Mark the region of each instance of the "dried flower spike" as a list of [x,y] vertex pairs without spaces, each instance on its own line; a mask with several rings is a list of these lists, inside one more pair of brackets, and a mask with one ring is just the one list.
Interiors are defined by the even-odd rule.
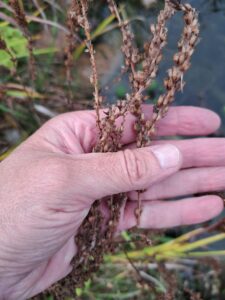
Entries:
[[[188,4],[182,4],[177,0],[165,0],[165,6],[158,16],[156,24],[151,26],[152,39],[145,44],[143,54],[136,48],[133,35],[127,22],[122,19],[114,0],[107,0],[110,11],[115,15],[121,31],[123,44],[122,51],[124,55],[125,65],[125,70],[129,75],[131,91],[124,100],[118,100],[116,104],[112,105],[100,116],[100,110],[102,106],[102,98],[99,92],[99,83],[96,65],[94,48],[92,43],[90,34],[91,28],[88,17],[88,0],[72,0],[71,7],[74,11],[74,18],[69,21],[70,30],[73,30],[72,26],[79,26],[84,30],[86,46],[90,56],[90,61],[93,73],[90,79],[94,89],[94,104],[96,112],[96,124],[99,133],[97,142],[93,150],[96,152],[115,152],[121,149],[121,139],[123,134],[126,117],[128,113],[133,114],[136,119],[134,126],[136,138],[137,147],[143,147],[149,145],[156,130],[156,125],[159,120],[165,116],[168,111],[169,107],[174,100],[176,92],[183,89],[184,83],[184,74],[190,66],[190,59],[194,51],[198,38],[199,33],[198,16],[195,10]],[[104,200],[108,208],[109,216],[107,220],[104,219],[101,210],[101,205],[102,199],[96,200],[87,217],[80,228],[75,240],[78,250],[76,257],[72,260],[73,272],[66,279],[50,288],[49,292],[55,296],[55,299],[62,299],[65,297],[73,295],[74,287],[82,285],[90,276],[90,274],[96,271],[103,260],[103,255],[108,252],[113,251],[113,241],[115,232],[119,221],[121,208],[126,204],[127,198],[127,194],[119,194],[110,196]],[[180,40],[178,44],[178,51],[174,56],[174,66],[168,70],[168,76],[164,81],[165,93],[159,97],[153,109],[153,113],[151,119],[147,120],[142,110],[142,105],[145,100],[144,91],[151,85],[152,81],[157,75],[159,64],[163,58],[162,51],[166,44],[167,40],[167,33],[166,22],[178,11],[182,11],[184,20],[184,29]],[[142,209],[141,200],[141,191],[138,191],[138,206],[134,212],[138,225],[140,222]],[[136,67],[141,61],[142,69],[137,71]],[[71,58],[71,53],[68,53],[68,62]],[[104,221],[104,231],[102,226]]]
[[25,38],[27,39],[28,43],[27,47],[29,54],[29,68],[32,80],[34,81],[35,79],[35,61],[33,53],[33,41],[28,29],[28,24],[27,22],[25,13],[23,8],[21,4],[18,0],[10,0],[9,3],[13,10],[15,19],[18,25],[21,29]]

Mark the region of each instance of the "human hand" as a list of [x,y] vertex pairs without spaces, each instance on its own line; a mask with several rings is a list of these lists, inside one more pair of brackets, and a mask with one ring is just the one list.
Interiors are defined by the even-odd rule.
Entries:
[[[204,196],[169,202],[161,200],[180,195],[189,195],[197,192],[222,189],[225,185],[225,157],[224,153],[225,139],[204,139],[169,141],[169,145],[161,147],[157,145],[143,149],[127,150],[116,153],[90,153],[96,142],[95,112],[75,112],[58,116],[47,123],[0,164],[0,208],[0,299],[15,300],[26,299],[37,294],[67,275],[71,270],[70,261],[76,252],[74,238],[80,225],[86,216],[93,202],[108,195],[123,192],[129,192],[130,198],[121,214],[118,231],[136,226],[136,219],[133,212],[136,205],[136,194],[133,190],[148,189],[143,195],[143,211],[140,222],[140,227],[149,228],[158,228],[192,224],[205,221],[219,214],[223,207],[222,199],[216,196]],[[220,120],[214,113],[204,109],[188,107],[172,108],[167,117],[159,123],[158,134],[162,136],[183,135],[204,135],[214,132],[219,126]],[[136,139],[132,129],[133,117],[129,116],[125,126],[125,133],[122,141],[125,149]],[[145,105],[146,116],[150,117],[150,107]]]

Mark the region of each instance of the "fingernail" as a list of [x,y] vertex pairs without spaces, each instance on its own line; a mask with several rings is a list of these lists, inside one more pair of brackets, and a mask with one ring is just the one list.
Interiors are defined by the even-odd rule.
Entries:
[[150,148],[153,153],[157,159],[162,169],[165,169],[177,167],[180,163],[181,159],[181,154],[178,148],[172,145],[161,145],[159,146],[154,146]]

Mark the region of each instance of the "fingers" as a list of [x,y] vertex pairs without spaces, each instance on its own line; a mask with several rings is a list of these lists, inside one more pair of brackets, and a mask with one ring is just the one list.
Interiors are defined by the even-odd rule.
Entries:
[[[157,136],[183,135],[193,135],[191,136],[200,135],[207,135],[212,133],[216,131],[220,126],[220,119],[218,115],[213,112],[209,110],[195,107],[174,107],[170,108],[169,112],[165,118],[159,121],[157,128]],[[128,115],[125,125],[125,130],[122,142],[123,144],[127,144],[135,141],[135,133],[133,129],[133,125],[135,121],[135,117]],[[150,119],[152,114],[152,106],[144,105],[144,109],[143,109],[147,119]]]
[[179,148],[183,156],[183,161],[182,168],[199,167],[206,167],[225,166],[225,138],[201,138],[197,139],[183,140],[176,141],[172,140],[168,141],[160,141],[153,144],[160,144],[169,143],[174,145]]
[[[141,199],[144,200],[167,199],[172,198],[179,196],[191,195],[192,194],[210,192],[221,191],[225,190],[225,167],[218,167],[216,168],[204,168],[184,170],[172,175],[164,180],[149,187],[145,192],[141,194]],[[131,192],[128,197],[132,200],[137,200],[137,192]]]
[[[201,167],[208,167],[225,166],[225,138],[195,138],[197,139],[179,140],[172,140],[156,141],[151,144],[156,145],[169,144],[175,145],[179,149],[182,154],[183,159],[182,168]],[[123,148],[136,149],[136,144],[134,143],[127,146]]]
[[[149,201],[143,202],[143,211],[140,220],[140,228],[152,228],[156,229],[163,228],[167,228],[184,225],[188,225],[200,223],[204,222],[216,216],[223,211],[223,200],[216,196],[204,196],[197,198],[188,198],[188,199],[170,202],[156,201]],[[128,201],[126,205],[123,218],[119,225],[119,231],[126,230],[133,227],[137,224],[136,218],[134,213],[137,203]]]
[[108,195],[143,189],[156,182],[178,171],[182,162],[182,158],[177,148],[169,145],[162,145],[164,146],[147,147],[142,149],[128,150],[122,151],[115,153],[95,153],[76,156],[68,161],[68,166],[70,169],[69,175],[66,176],[69,188],[74,188],[74,194],[83,198],[94,200],[104,197]]
[[[61,152],[71,154],[86,152],[91,152],[96,142],[98,135],[98,131],[96,127],[96,117],[94,111],[82,111],[64,114],[52,119],[36,133],[32,139],[33,143],[36,137],[44,138],[45,144],[48,142],[48,148],[55,152]],[[170,109],[168,115],[158,123],[157,130],[157,135],[207,135],[216,131],[220,125],[220,120],[218,115],[211,111],[206,109],[194,107],[187,107],[175,107]],[[134,131],[134,126],[135,118],[129,113],[126,118],[124,133],[122,139],[122,144],[128,144],[134,142],[136,139],[136,135]],[[144,104],[143,109],[147,119],[150,119],[152,114],[152,106]],[[121,123],[122,119],[117,120],[117,124]],[[37,140],[37,145],[40,143]],[[102,117],[104,114],[102,110]]]

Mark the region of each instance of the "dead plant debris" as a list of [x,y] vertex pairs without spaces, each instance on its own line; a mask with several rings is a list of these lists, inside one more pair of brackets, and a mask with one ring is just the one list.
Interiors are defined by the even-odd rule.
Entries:
[[[104,116],[100,118],[100,110],[104,106],[99,87],[99,80],[94,47],[91,37],[91,26],[88,15],[91,0],[72,0],[68,13],[68,19],[67,23],[69,31],[65,62],[67,71],[67,79],[70,85],[72,80],[71,69],[73,61],[73,54],[76,42],[71,40],[81,27],[85,35],[86,50],[89,54],[92,73],[90,80],[93,87],[94,106],[96,111],[96,125],[98,129],[98,142],[92,151],[97,152],[115,152],[121,150],[121,138],[123,134],[125,120],[128,113],[134,114],[136,120],[134,128],[136,135],[137,147],[144,147],[149,145],[156,131],[156,124],[167,114],[169,107],[174,100],[176,91],[182,91],[184,87],[184,75],[190,66],[190,60],[196,46],[199,36],[199,30],[198,15],[195,9],[189,4],[183,4],[176,0],[165,0],[165,7],[159,14],[156,24],[151,24],[150,28],[151,34],[151,39],[145,43],[143,52],[136,46],[134,37],[129,24],[122,16],[114,0],[107,0],[110,12],[115,16],[122,35],[122,45],[121,50],[124,56],[124,66],[121,72],[129,74],[130,91],[125,98],[108,107]],[[55,299],[63,299],[74,296],[75,287],[81,287],[99,267],[103,261],[103,254],[114,252],[115,248],[113,240],[118,223],[121,208],[127,200],[127,194],[109,195],[107,203],[110,214],[105,230],[102,230],[103,218],[100,207],[101,199],[97,199],[79,230],[78,235],[74,238],[79,251],[72,261],[73,271],[69,276],[53,286],[41,296],[33,299],[40,299],[46,295],[53,295]],[[163,50],[166,45],[168,30],[166,24],[169,19],[179,11],[183,16],[184,24],[183,32],[178,44],[178,50],[173,57],[174,65],[168,70],[168,74],[164,81],[165,92],[158,99],[153,109],[152,119],[147,119],[142,110],[142,105],[145,101],[145,92],[157,75],[160,63],[163,58]],[[11,1],[19,24],[24,28],[26,23],[20,10],[14,6],[16,1]],[[135,212],[138,227],[140,221],[142,208],[140,199]],[[173,299],[173,293],[171,289],[165,299]],[[172,286],[175,278],[170,277]],[[161,269],[166,274],[162,264]],[[138,191],[139,195],[143,191]],[[201,299],[197,297],[191,299]]]

